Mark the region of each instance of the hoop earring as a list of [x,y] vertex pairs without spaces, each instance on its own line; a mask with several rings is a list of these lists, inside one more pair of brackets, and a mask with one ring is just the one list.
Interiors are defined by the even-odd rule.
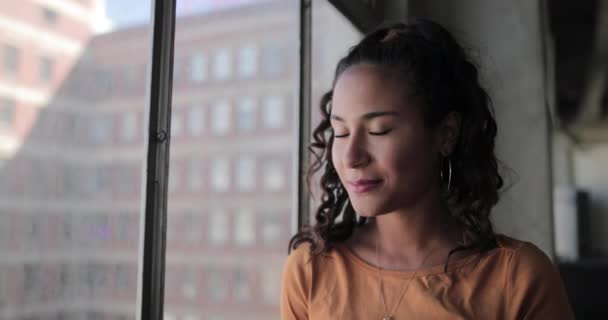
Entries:
[[[451,188],[452,168],[452,166],[451,161],[449,157],[450,156],[447,156],[443,158],[444,160],[447,159],[448,163],[448,169],[447,188],[447,192],[449,195]],[[441,166],[440,173],[440,177],[441,181],[445,183],[444,180],[444,173],[443,175],[444,167],[443,161]]]

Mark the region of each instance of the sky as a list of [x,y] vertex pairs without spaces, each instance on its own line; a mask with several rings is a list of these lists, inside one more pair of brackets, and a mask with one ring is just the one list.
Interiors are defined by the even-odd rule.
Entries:
[[[142,24],[148,22],[150,18],[152,0],[106,0],[106,14],[115,29],[131,25]],[[206,12],[223,9],[255,2],[265,1],[263,0],[177,0],[177,12],[178,16]]]

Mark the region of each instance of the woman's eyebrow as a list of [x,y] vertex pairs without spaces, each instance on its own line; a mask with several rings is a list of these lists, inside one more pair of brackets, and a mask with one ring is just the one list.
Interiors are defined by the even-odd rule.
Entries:
[[[399,113],[395,111],[375,111],[377,112],[373,112],[367,113],[359,117],[365,120],[371,120],[371,119],[383,116],[399,116]],[[331,114],[330,118],[337,121],[344,122],[343,118],[337,115],[333,114]]]

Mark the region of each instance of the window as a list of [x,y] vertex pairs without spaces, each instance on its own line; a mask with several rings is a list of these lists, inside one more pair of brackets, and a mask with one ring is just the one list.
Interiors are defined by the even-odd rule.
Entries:
[[138,70],[136,66],[130,65],[126,65],[128,66],[123,67],[124,71],[124,76],[126,89],[133,89],[138,83]]
[[[193,1],[178,0],[177,11],[183,10],[184,16],[177,15],[174,57],[186,57],[184,81],[173,81],[172,101],[182,105],[183,132],[189,137],[171,145],[170,162],[183,162],[183,188],[169,194],[168,205],[179,213],[198,214],[201,220],[183,218],[172,210],[166,219],[177,221],[179,238],[183,240],[168,243],[166,256],[178,272],[185,272],[186,267],[195,266],[198,284],[196,296],[190,300],[180,292],[183,279],[166,278],[165,285],[176,289],[166,294],[164,309],[178,320],[229,319],[265,319],[278,312],[278,305],[266,303],[262,291],[263,283],[259,269],[272,269],[279,280],[270,285],[280,285],[280,267],[286,252],[282,252],[283,244],[265,244],[275,238],[284,242],[289,235],[290,213],[295,202],[290,192],[282,192],[280,197],[271,190],[288,190],[288,164],[285,159],[293,159],[295,131],[279,130],[297,126],[291,120],[287,97],[297,97],[298,68],[287,68],[288,63],[298,64],[298,2],[294,0],[273,2],[259,1],[234,1],[233,6],[220,1],[209,1],[209,7],[224,7],[221,12],[198,14]],[[279,171],[263,177],[266,159],[279,159]],[[270,220],[264,215],[269,209],[287,215],[283,220]],[[188,242],[188,234],[201,236],[201,240]],[[265,259],[258,259],[262,250]],[[268,226],[263,225],[269,221],[274,224]]]
[[5,72],[9,74],[13,74],[17,73],[19,66],[19,49],[11,45],[4,45],[3,56],[3,68]]
[[214,134],[219,135],[227,134],[231,127],[231,106],[228,100],[223,99],[217,102],[213,108],[212,130]]
[[278,304],[278,299],[275,297],[279,296],[280,290],[280,278],[276,276],[276,275],[281,273],[280,269],[269,268],[261,270],[261,281],[265,284],[261,287],[262,289],[262,300],[269,304]]
[[238,189],[242,191],[249,191],[254,189],[256,180],[255,161],[253,157],[245,155],[239,157],[237,164],[236,173],[236,184]]
[[195,53],[191,58],[190,77],[191,81],[195,83],[200,83],[206,81],[208,72],[207,69],[207,59],[205,55],[201,53]]
[[131,142],[135,138],[137,129],[137,119],[136,114],[132,112],[129,112],[124,114],[122,118],[122,135],[123,141],[127,142]]
[[283,66],[283,57],[281,49],[278,45],[272,45],[266,48],[264,59],[264,71],[266,75],[273,76],[277,76],[281,73],[281,69]]
[[235,273],[235,286],[234,284],[235,299],[239,302],[245,302],[250,300],[252,296],[251,287],[251,281],[249,273],[245,270],[238,268]]
[[264,188],[270,191],[276,191],[280,190],[284,187],[285,183],[283,168],[280,162],[275,160],[271,160],[264,163],[263,174]]
[[16,105],[15,100],[8,98],[0,98],[0,127],[11,127],[13,123],[15,113]]
[[213,191],[219,192],[223,192],[227,191],[230,186],[230,169],[228,160],[224,158],[217,158],[211,161],[211,167],[210,173],[211,187]]
[[236,215],[235,228],[235,241],[237,245],[245,246],[253,244],[255,240],[255,221],[253,212],[249,209],[242,208],[238,211]]
[[50,82],[51,81],[53,77],[54,67],[54,61],[50,58],[46,57],[42,57],[40,61],[39,77],[42,81],[46,82]]
[[111,115],[103,115],[98,117],[90,119],[91,123],[92,132],[91,133],[93,142],[98,143],[105,143],[110,141],[113,128],[113,120]]
[[189,189],[194,192],[200,190],[203,182],[201,166],[201,159],[192,159],[189,164],[188,185]]
[[216,51],[214,55],[213,70],[214,78],[217,80],[227,80],[232,74],[232,64],[230,52],[229,48],[221,48]]
[[239,76],[242,78],[249,78],[254,76],[258,68],[257,64],[258,54],[257,49],[254,45],[250,44],[245,46],[240,49],[238,57]]
[[237,120],[237,124],[238,128],[242,131],[251,131],[255,128],[256,122],[256,100],[250,97],[246,97],[240,99],[237,106],[237,113],[238,117]]
[[187,120],[189,122],[187,123],[189,134],[196,136],[200,136],[202,133],[205,126],[204,121],[205,123],[205,113],[203,107],[200,105],[193,105],[190,110],[190,114]]
[[170,163],[168,182],[168,191],[170,192],[174,192],[178,189],[181,182],[181,173],[179,169],[180,169],[178,164],[175,161]]
[[202,230],[201,218],[200,214],[196,213],[189,213],[185,215],[185,225],[186,229],[185,232],[186,240],[191,243],[198,243],[202,238],[203,233]]
[[87,0],[86,7],[78,1],[2,1],[7,9],[1,12],[0,35],[0,76],[3,80],[0,90],[0,132],[1,160],[6,163],[0,182],[0,230],[8,226],[13,237],[1,242],[0,273],[9,266],[9,281],[0,281],[0,319],[112,319],[135,320],[138,295],[137,274],[140,263],[140,224],[145,203],[142,182],[148,139],[143,139],[144,127],[148,124],[149,98],[143,91],[150,79],[144,73],[152,56],[151,45],[150,0],[129,2],[129,16],[140,17],[137,28],[128,28],[109,10],[107,19],[113,22],[112,29],[100,34],[97,28],[104,10],[103,1]]
[[53,9],[47,7],[43,7],[45,8],[42,8],[42,14],[44,18],[47,23],[53,25],[57,23],[58,16],[57,12]]
[[217,245],[224,244],[228,239],[228,218],[226,212],[221,210],[213,210],[209,217],[209,225],[208,230],[209,240],[212,244]]
[[269,245],[276,245],[281,238],[281,233],[284,228],[281,224],[280,216],[276,213],[271,212],[270,213],[266,213],[263,217],[261,234],[264,244]]
[[177,137],[181,135],[183,130],[183,126],[182,111],[178,110],[174,107],[174,108],[171,113],[171,136],[173,137]]
[[191,265],[186,267],[185,271],[183,274],[182,284],[181,289],[181,293],[184,298],[188,300],[192,300],[196,297],[197,293],[197,289],[196,284],[197,280],[196,273],[193,266]]
[[265,127],[271,129],[277,129],[282,127],[284,123],[285,119],[284,108],[283,102],[281,98],[277,96],[272,96],[265,98],[264,103],[263,115],[264,123]]
[[212,269],[207,271],[207,281],[206,292],[211,301],[220,302],[226,300],[228,293],[228,288],[225,277],[222,271],[217,269]]

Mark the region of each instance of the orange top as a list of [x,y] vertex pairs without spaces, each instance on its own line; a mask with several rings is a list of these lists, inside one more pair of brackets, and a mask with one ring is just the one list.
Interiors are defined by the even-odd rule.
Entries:
[[[442,265],[419,270],[410,284],[400,304],[393,315],[394,320],[410,319],[574,319],[561,279],[556,268],[543,252],[531,243],[516,240],[502,235],[497,235],[498,247],[485,253],[472,255],[450,262],[447,273]],[[385,314],[380,294],[377,268],[358,257],[344,245],[338,244],[327,254],[310,259],[309,244],[303,244],[290,254],[284,267],[281,294],[281,319],[313,319],[317,320],[334,319],[348,319],[381,320]],[[414,272],[383,270],[381,274],[387,308],[392,310],[404,285],[413,276]]]

